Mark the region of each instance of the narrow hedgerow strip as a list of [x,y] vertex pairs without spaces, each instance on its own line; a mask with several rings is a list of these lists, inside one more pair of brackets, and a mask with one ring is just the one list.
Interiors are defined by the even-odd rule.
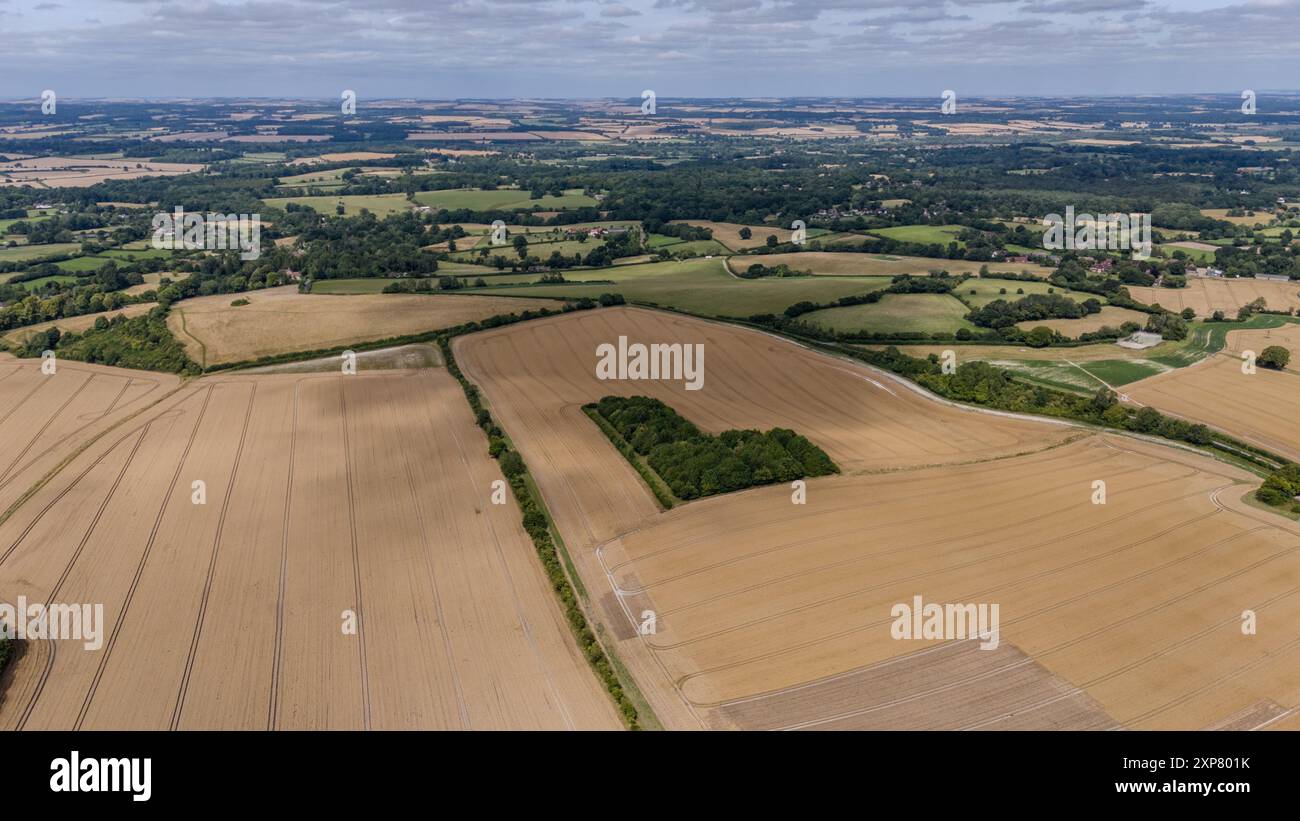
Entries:
[[654,495],[662,508],[671,509],[675,503],[674,497],[661,478],[649,468],[626,440],[598,412],[595,404],[590,403],[583,406],[583,410],[597,425],[615,447],[636,470]]
[[530,491],[528,469],[518,451],[510,449],[503,431],[495,423],[490,412],[484,407],[478,387],[469,382],[455,361],[450,342],[454,335],[445,335],[437,338],[447,369],[461,385],[478,424],[489,438],[489,454],[497,460],[523,513],[522,522],[536,549],[552,589],[559,600],[567,621],[585,657],[617,707],[626,726],[634,731],[643,727],[637,708],[629,697],[610,657],[592,629],[559,554],[550,527],[550,521],[539,495]]

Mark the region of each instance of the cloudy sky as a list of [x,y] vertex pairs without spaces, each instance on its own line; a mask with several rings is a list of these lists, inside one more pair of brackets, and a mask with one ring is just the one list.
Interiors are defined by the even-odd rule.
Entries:
[[1299,0],[346,0],[0,0],[4,47],[0,57],[0,98],[33,97],[50,87],[62,97],[281,96],[337,98],[341,89],[354,88],[361,97],[638,97],[648,87],[662,96],[932,96],[950,87],[962,95],[1009,94],[1079,95],[1300,89]]

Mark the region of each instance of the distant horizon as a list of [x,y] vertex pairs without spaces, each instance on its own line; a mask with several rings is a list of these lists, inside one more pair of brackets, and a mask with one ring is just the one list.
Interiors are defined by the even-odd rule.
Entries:
[[[241,101],[265,102],[288,101],[336,103],[339,95],[147,95],[109,94],[97,96],[59,95],[61,102],[169,102],[192,101],[236,102]],[[1234,90],[1149,93],[1078,94],[1066,95],[998,93],[973,93],[962,95],[964,99],[987,100],[1050,100],[1073,99],[1087,100],[1158,99],[1193,97],[1237,97],[1243,90]],[[657,92],[657,100],[694,101],[735,100],[825,101],[848,100],[927,100],[940,97],[942,92],[937,91],[932,94],[798,95],[750,94],[681,96]],[[388,96],[367,96],[358,94],[358,99],[373,102],[410,102],[513,101],[570,102],[593,101],[640,101],[638,93],[625,95],[549,96],[544,95],[428,97],[406,95]],[[1300,96],[1300,88],[1290,89],[1253,88],[1257,95]],[[0,97],[0,104],[40,103],[40,96],[38,92],[30,96]]]
[[1039,97],[1197,94],[1208,88],[1259,90],[1300,74],[1300,52],[1286,34],[1300,17],[1300,0],[721,0],[453,0],[433,5],[414,0],[213,0],[199,4],[157,0],[0,0],[10,47],[0,58],[0,99],[25,99],[49,87],[66,99],[248,97],[327,98],[346,88],[373,99],[606,99],[650,89],[669,98],[806,97],[924,97],[950,89],[965,97]]

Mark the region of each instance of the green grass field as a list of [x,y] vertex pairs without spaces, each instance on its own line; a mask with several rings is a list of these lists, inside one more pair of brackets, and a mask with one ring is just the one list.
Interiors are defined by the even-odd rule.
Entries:
[[[708,259],[696,258],[690,260],[626,265],[603,269],[590,269],[564,272],[569,283],[558,285],[531,285],[502,288],[476,289],[476,292],[509,294],[517,296],[596,297],[603,293],[621,293],[628,301],[649,302],[705,316],[745,317],[763,313],[778,313],[799,301],[828,302],[846,296],[862,294],[889,285],[888,278],[855,277],[738,279],[726,274],[720,258]],[[614,280],[610,282],[582,285],[582,280]]]
[[[588,239],[584,242],[576,240],[560,240],[548,241],[552,234],[544,234],[537,238],[529,237],[528,254],[545,260],[556,251],[560,252],[563,256],[572,258],[576,254],[585,255],[604,244],[604,240]],[[517,260],[518,256],[511,243],[494,247],[485,239],[486,244],[481,244],[469,250],[461,250],[451,254],[451,259],[458,262],[467,263],[479,259],[484,248],[488,250],[487,259],[497,255],[501,255],[512,261]],[[458,247],[462,244],[458,241]]]
[[40,215],[42,216],[30,217],[23,219],[10,219],[0,220],[0,234],[6,234],[12,225],[19,222],[33,223],[49,219],[49,215]]
[[1156,246],[1161,249],[1167,257],[1173,259],[1175,251],[1181,251],[1187,259],[1200,263],[1213,263],[1215,260],[1215,252],[1199,249],[1180,247],[1168,244]]
[[331,196],[313,196],[270,198],[261,200],[269,207],[282,208],[290,202],[313,209],[322,215],[331,216],[336,215],[336,208],[340,203],[345,207],[345,216],[358,216],[364,208],[381,217],[406,211],[412,206],[403,194],[382,194],[378,195]]
[[33,291],[38,289],[49,282],[59,282],[63,283],[76,281],[77,277],[69,275],[53,275],[29,281],[18,283],[23,287]]
[[[1107,303],[1106,297],[1082,292],[1069,291],[1042,281],[1027,281],[977,278],[968,280],[952,292],[962,301],[976,308],[981,307],[999,299],[1014,301],[1030,294],[1046,294],[1050,292],[1066,296],[1078,302],[1094,297],[1103,304]],[[1017,293],[1023,289],[1023,294]]]
[[40,259],[46,257],[77,252],[81,247],[80,243],[54,243],[43,245],[27,245],[10,248],[0,248],[0,261],[28,261]]
[[544,196],[539,199],[532,199],[529,191],[513,189],[480,190],[475,189],[452,189],[448,190],[418,192],[414,198],[419,204],[448,209],[468,209],[477,211],[531,209],[535,207],[541,210],[561,210],[586,206],[593,206],[598,203],[594,198],[584,195],[581,189],[566,190],[562,196]]
[[56,264],[59,269],[66,272],[82,274],[96,271],[108,263],[111,259],[99,256],[84,256],[58,262]]
[[152,248],[132,249],[119,248],[105,250],[97,257],[124,260],[171,258],[175,252],[168,249],[156,249]]
[[954,332],[961,328],[978,330],[963,318],[968,311],[965,305],[947,294],[888,294],[876,303],[826,309],[805,314],[801,319],[829,330],[840,332],[861,331],[881,333],[900,332]]
[[957,225],[943,225],[939,226],[923,225],[909,225],[882,229],[870,230],[872,234],[904,242],[947,245],[952,242],[957,242],[960,247],[965,244],[957,239],[957,235],[964,227]]

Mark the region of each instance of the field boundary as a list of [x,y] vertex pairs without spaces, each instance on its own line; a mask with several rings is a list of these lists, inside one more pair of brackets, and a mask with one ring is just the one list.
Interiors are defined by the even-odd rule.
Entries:
[[663,480],[643,459],[610,423],[602,417],[593,405],[583,405],[582,410],[596,424],[609,440],[639,474],[657,501],[662,512],[670,509],[682,501],[674,496]]
[[[633,730],[660,726],[648,703],[623,665],[600,637],[579,597],[574,583],[572,562],[526,465],[518,451],[490,447],[522,510],[524,528],[532,540],[552,588],[581,651],[617,708],[627,728]],[[479,330],[475,328],[437,336],[447,368],[461,386],[469,404],[491,444],[493,439],[490,430],[494,428],[504,434],[481,403],[481,391],[464,375],[455,359],[451,344],[451,338]]]

